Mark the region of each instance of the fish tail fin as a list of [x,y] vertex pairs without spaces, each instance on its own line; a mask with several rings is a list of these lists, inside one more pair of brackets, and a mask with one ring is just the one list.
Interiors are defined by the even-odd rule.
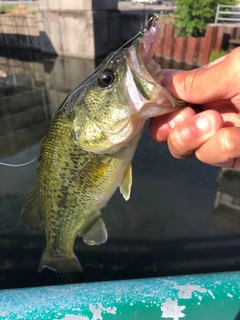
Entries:
[[41,272],[43,268],[47,268],[54,271],[60,275],[66,282],[73,283],[78,282],[82,282],[86,280],[86,277],[83,271],[83,269],[80,263],[75,255],[70,259],[68,259],[65,257],[55,257],[48,253],[46,249],[43,252],[40,263],[38,269],[39,272]]

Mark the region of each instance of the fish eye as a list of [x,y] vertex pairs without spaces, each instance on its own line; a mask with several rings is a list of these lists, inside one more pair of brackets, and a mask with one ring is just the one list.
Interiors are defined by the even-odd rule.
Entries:
[[113,83],[115,79],[115,75],[113,71],[110,69],[105,69],[100,75],[98,78],[98,83],[100,87],[105,88],[109,86]]

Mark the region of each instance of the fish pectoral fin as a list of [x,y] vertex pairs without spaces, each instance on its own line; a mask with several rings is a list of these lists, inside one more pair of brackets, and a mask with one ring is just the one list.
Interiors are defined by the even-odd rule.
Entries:
[[94,217],[87,226],[81,234],[82,237],[84,242],[89,245],[98,245],[103,243],[107,241],[108,235],[103,219],[102,219],[100,211],[98,211],[98,212],[94,214]]
[[37,231],[42,223],[43,223],[43,219],[40,202],[36,191],[36,185],[34,185],[30,190],[25,200],[24,201],[22,210],[21,214],[21,218],[25,226],[33,233]]
[[48,253],[46,249],[43,252],[40,263],[38,269],[39,272],[41,272],[43,268],[47,268],[54,271],[60,275],[64,280],[71,283],[76,282],[82,282],[86,280],[86,277],[84,273],[81,265],[79,261],[75,255],[73,253],[73,255],[69,260],[67,257],[63,257],[59,256],[55,257]]
[[123,180],[119,188],[121,193],[126,201],[129,200],[131,192],[132,180],[132,166],[130,162],[124,171]]

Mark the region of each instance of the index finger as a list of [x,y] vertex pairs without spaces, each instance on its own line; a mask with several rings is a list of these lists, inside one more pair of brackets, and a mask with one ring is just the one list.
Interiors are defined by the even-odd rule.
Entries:
[[168,146],[171,153],[174,157],[179,158],[184,158],[189,156],[211,137],[219,130],[223,127],[223,120],[221,116],[217,111],[212,110],[208,110],[203,112],[199,113],[192,117],[178,124],[170,133],[168,137]]
[[183,109],[167,114],[157,117],[152,118],[149,125],[149,131],[153,139],[154,139],[159,142],[161,142],[166,141],[171,131],[175,126],[183,121],[192,117],[195,115],[195,111],[192,108],[188,107],[183,108]]

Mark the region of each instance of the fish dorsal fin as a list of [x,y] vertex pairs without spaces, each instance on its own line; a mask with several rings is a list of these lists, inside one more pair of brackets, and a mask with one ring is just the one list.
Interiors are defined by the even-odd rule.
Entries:
[[36,190],[36,185],[34,185],[30,190],[25,200],[24,201],[22,210],[21,214],[21,218],[25,226],[26,226],[28,230],[34,233],[38,230],[40,226],[43,222],[43,218],[39,199]]
[[100,211],[96,212],[93,212],[94,216],[93,218],[81,234],[85,243],[89,245],[98,245],[103,243],[107,241],[108,235],[103,219],[102,219]]
[[120,191],[123,196],[123,197],[126,201],[130,198],[132,182],[132,167],[131,163],[129,163],[124,172],[123,179],[121,184],[119,188],[120,188]]

